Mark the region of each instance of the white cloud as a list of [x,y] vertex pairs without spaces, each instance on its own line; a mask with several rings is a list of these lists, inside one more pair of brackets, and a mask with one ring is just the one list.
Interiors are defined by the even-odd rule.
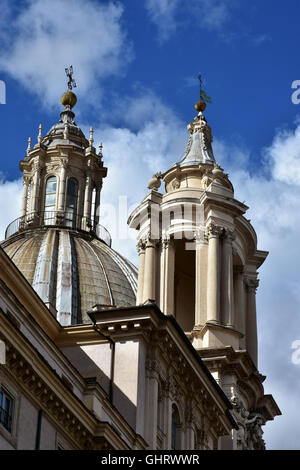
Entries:
[[[249,151],[215,140],[214,151],[217,161],[224,167],[235,187],[235,197],[250,206],[246,216],[250,218],[258,236],[258,248],[271,251],[260,271],[260,285],[257,295],[259,345],[259,368],[262,374],[266,374],[265,393],[272,393],[284,415],[267,424],[264,435],[268,448],[299,448],[299,434],[295,408],[300,386],[300,366],[293,363],[291,359],[293,351],[290,346],[299,339],[300,299],[299,269],[300,263],[299,237],[300,227],[300,213],[299,209],[300,195],[300,124],[296,123],[295,128],[276,132],[272,143],[263,150],[262,164],[247,170],[251,161]],[[114,227],[114,221],[103,212],[101,222],[120,238],[114,236],[113,247],[136,263],[137,259],[134,239],[123,239],[126,229],[127,209],[118,210],[118,196],[128,196],[128,206],[139,204],[147,192],[147,182],[155,171],[163,171],[181,158],[189,136],[182,121],[151,92],[145,93],[131,101],[125,97],[124,104],[129,111],[123,127],[104,126],[95,130],[95,141],[103,141],[104,162],[108,169],[108,177],[104,181],[102,196],[103,209],[109,204],[113,205],[120,216],[121,229]],[[1,182],[0,184],[0,227],[2,228],[19,215],[18,211],[21,198],[21,182]],[[133,126],[136,130],[128,129],[128,125]]]
[[64,68],[72,64],[75,71],[75,77],[79,85],[78,91],[81,97],[85,95],[85,101],[95,99],[100,92],[99,85],[102,79],[113,74],[120,74],[132,56],[131,46],[121,25],[122,7],[119,3],[100,4],[90,0],[70,0],[66,1],[56,0],[27,0],[22,8],[15,13],[16,17],[10,30],[6,30],[0,38],[3,48],[0,60],[0,69],[7,72],[15,79],[19,81],[30,91],[38,95],[44,105],[57,104],[59,98],[66,87]]
[[222,152],[215,154],[229,173],[230,178],[235,187],[235,197],[250,206],[245,217],[249,217],[257,233],[259,248],[270,251],[266,261],[260,269],[260,285],[257,295],[259,348],[259,368],[262,374],[266,374],[265,393],[272,393],[284,415],[275,419],[274,423],[268,423],[265,429],[265,437],[268,447],[274,449],[299,449],[299,432],[295,417],[295,408],[300,387],[300,366],[292,363],[291,359],[292,355],[291,344],[300,338],[299,326],[300,322],[300,293],[299,276],[300,254],[299,246],[300,214],[299,208],[300,198],[300,181],[299,177],[300,163],[300,123],[295,128],[277,132],[270,146],[263,150],[262,166],[268,176],[263,176],[264,172],[259,167],[251,174],[243,168],[247,167],[247,154],[238,162],[234,149],[221,145]]
[[231,0],[191,0],[187,3],[176,0],[146,0],[146,7],[150,20],[155,24],[158,30],[158,39],[162,42],[168,39],[177,29],[182,24],[191,22],[199,28],[214,31],[220,31],[230,18],[231,14],[231,10],[234,5]]
[[[108,167],[108,175],[103,184],[101,218],[102,222],[113,234],[113,247],[131,258],[133,262],[137,261],[135,245],[136,232],[132,232],[132,239],[128,240],[124,239],[127,228],[126,220],[129,214],[119,209],[119,196],[128,196],[128,208],[138,205],[148,191],[147,186],[152,175],[158,171],[165,171],[172,164],[180,160],[184,152],[188,139],[188,134],[184,125],[170,108],[164,105],[154,93],[144,91],[142,95],[130,100],[125,97],[123,102],[119,102],[119,110],[126,109],[125,124],[130,125],[130,129],[126,126],[118,128],[110,126],[95,129],[95,141],[103,141],[104,164]],[[115,219],[107,215],[105,209],[109,204],[113,205],[121,219],[122,228],[116,227]]]
[[160,41],[162,42],[168,39],[172,33],[176,30],[178,21],[176,17],[179,4],[179,0],[146,0],[146,8],[150,17],[151,21],[155,24],[158,29],[158,36]]
[[286,129],[279,131],[275,138],[271,147],[267,151],[267,157],[273,162],[273,176],[276,180],[284,182],[290,185],[295,184],[300,186],[300,123],[298,120],[298,125],[295,130]]
[[23,185],[21,179],[13,181],[6,181],[4,177],[0,173],[0,241],[4,239],[5,235],[5,229],[12,221],[20,216],[22,192]]

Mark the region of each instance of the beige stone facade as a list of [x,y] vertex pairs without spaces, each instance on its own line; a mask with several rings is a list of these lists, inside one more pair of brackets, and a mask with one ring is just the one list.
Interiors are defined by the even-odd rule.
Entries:
[[[21,162],[24,186],[21,217],[8,226],[0,254],[0,449],[182,449],[264,449],[262,425],[281,413],[271,395],[264,395],[262,375],[257,370],[257,334],[255,293],[258,286],[258,271],[268,252],[258,250],[255,231],[245,216],[248,207],[235,199],[233,185],[213,156],[211,131],[201,110],[189,127],[190,138],[183,158],[163,174],[157,172],[148,183],[150,191],[129,217],[129,225],[138,231],[139,270],[111,248],[110,234],[99,223],[100,194],[107,171],[103,164],[102,143],[98,153],[94,146],[92,127],[88,141],[74,120],[75,94],[70,90],[63,95],[61,119],[44,137],[40,125],[37,144],[32,148],[29,140],[26,157]],[[159,192],[162,180],[166,191]]]

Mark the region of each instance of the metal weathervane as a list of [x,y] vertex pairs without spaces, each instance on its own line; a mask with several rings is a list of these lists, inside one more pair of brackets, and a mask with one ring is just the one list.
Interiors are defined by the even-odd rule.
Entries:
[[73,69],[72,64],[69,68],[65,68],[65,72],[69,80],[68,81],[68,89],[71,90],[72,90],[72,87],[76,88],[76,83],[72,76],[73,76]]
[[212,102],[211,98],[207,95],[207,94],[202,88],[202,80],[200,72],[198,76],[198,77],[200,85],[200,100],[201,100],[207,103],[211,104]]

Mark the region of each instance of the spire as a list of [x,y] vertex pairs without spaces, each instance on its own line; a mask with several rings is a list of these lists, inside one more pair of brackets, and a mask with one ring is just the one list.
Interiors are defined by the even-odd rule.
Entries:
[[38,144],[41,144],[42,140],[42,124],[40,124],[39,127],[38,140]]
[[65,68],[65,71],[68,78],[67,87],[68,85],[68,90],[64,93],[63,94],[61,98],[61,102],[64,107],[64,109],[60,114],[62,121],[62,122],[66,122],[73,123],[73,118],[74,120],[75,115],[72,110],[72,108],[76,105],[77,99],[76,95],[72,91],[72,87],[76,87],[76,83],[72,76],[73,76],[73,69],[72,64],[69,68]]
[[206,108],[206,102],[211,104],[211,99],[202,88],[202,84],[201,73],[198,77],[200,85],[200,100],[195,104],[195,108],[198,112],[198,114],[191,123],[187,126],[190,136],[186,150],[183,159],[179,162],[179,166],[197,165],[201,163],[210,164],[214,164],[215,160],[211,144],[213,139],[210,126],[208,125],[203,113]]

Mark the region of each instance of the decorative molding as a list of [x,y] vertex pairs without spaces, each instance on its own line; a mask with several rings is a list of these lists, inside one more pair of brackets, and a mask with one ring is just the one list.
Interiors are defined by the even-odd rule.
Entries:
[[212,237],[220,238],[224,232],[224,228],[220,226],[213,224],[215,223],[210,223],[206,228],[206,234],[208,238],[214,238]]
[[245,280],[244,281],[245,285],[249,292],[255,293],[259,285],[259,280],[257,279],[255,279],[247,277],[243,279]]

